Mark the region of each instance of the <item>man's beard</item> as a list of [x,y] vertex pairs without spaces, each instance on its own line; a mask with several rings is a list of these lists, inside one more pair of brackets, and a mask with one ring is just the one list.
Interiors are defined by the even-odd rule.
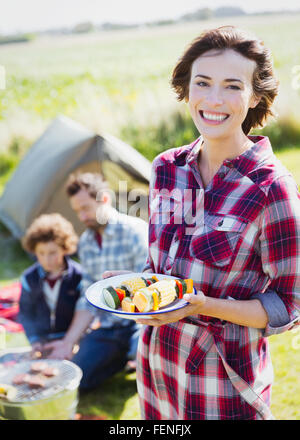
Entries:
[[101,226],[97,221],[97,220],[91,220],[87,222],[85,222],[86,227],[95,231],[99,231],[98,230]]

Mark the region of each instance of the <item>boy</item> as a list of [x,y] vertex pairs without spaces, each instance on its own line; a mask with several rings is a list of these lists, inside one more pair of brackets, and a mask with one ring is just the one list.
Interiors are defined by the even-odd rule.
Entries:
[[76,303],[80,296],[81,266],[68,256],[74,254],[77,248],[78,238],[71,223],[59,214],[45,214],[35,219],[27,231],[22,241],[23,248],[36,256],[37,262],[24,271],[21,278],[22,290],[20,300],[20,306],[18,318],[23,327],[34,352],[43,350],[43,344],[51,340],[62,338],[70,325],[74,314]]

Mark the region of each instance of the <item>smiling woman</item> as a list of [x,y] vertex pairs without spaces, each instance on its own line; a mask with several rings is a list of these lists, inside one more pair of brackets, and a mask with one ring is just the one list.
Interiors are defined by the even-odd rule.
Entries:
[[[230,26],[206,31],[189,46],[173,71],[172,84],[180,100],[186,99],[193,120],[201,136],[191,144],[165,151],[154,159],[150,184],[149,255],[145,271],[192,279],[198,294],[183,295],[190,304],[185,308],[138,321],[145,326],[139,342],[137,379],[142,415],[145,419],[220,419],[224,420],[245,419],[272,419],[270,399],[273,376],[267,336],[291,329],[299,320],[300,200],[296,185],[290,174],[274,156],[268,137],[248,135],[251,129],[262,125],[272,113],[271,106],[278,91],[278,84],[273,72],[270,51],[256,38]],[[170,195],[181,193],[184,209],[179,222],[177,212],[167,212],[163,189],[168,189]],[[183,197],[187,188],[194,193],[188,201]],[[156,219],[165,218],[168,213],[170,220],[167,224]],[[188,220],[193,212],[195,217],[192,225]]]

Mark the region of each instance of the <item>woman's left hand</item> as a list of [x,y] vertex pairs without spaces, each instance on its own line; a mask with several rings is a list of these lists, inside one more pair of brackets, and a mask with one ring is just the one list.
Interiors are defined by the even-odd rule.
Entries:
[[135,322],[142,324],[153,326],[160,326],[174,322],[176,322],[188,316],[193,315],[200,314],[203,307],[206,301],[206,297],[202,291],[198,291],[197,295],[193,294],[184,294],[183,299],[190,303],[186,307],[170,312],[153,315],[147,315],[152,317],[144,319],[141,317]]

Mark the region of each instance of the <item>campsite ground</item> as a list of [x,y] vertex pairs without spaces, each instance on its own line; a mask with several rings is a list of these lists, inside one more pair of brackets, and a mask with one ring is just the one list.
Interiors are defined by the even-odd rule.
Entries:
[[[299,361],[300,341],[300,330],[296,332],[293,331],[280,335],[270,337],[270,347],[274,370],[274,382],[271,408],[274,416],[279,420],[300,420],[300,415],[299,411],[300,405]],[[80,397],[77,412],[85,416],[97,416],[104,419],[111,420],[140,420],[140,414],[136,384],[136,374],[132,373],[120,372],[113,377],[106,381],[104,385],[87,394]],[[16,333],[7,335],[7,346],[11,347],[24,346],[28,342],[22,333]]]
[[[178,55],[189,40],[203,29],[222,22],[217,20],[176,27],[162,27],[158,29],[143,29],[135,31],[59,37],[38,39],[30,44],[13,45],[0,48],[1,62],[7,68],[7,89],[4,97],[0,102],[0,194],[17,164],[33,141],[42,133],[48,123],[59,112],[75,119],[89,128],[96,131],[104,129],[130,143],[151,160],[161,149],[171,145],[180,145],[192,138],[194,134],[182,108],[176,113],[178,106],[168,86],[170,71]],[[273,50],[276,72],[280,78],[281,88],[277,109],[280,115],[277,126],[272,127],[271,136],[278,150],[277,155],[292,173],[300,186],[300,163],[299,94],[292,87],[292,68],[300,63],[299,43],[300,39],[299,15],[287,16],[240,18],[230,19],[231,23],[246,27],[260,35]],[[299,380],[300,332],[290,332],[269,338],[275,374],[272,403],[272,410],[276,418],[281,420],[300,419],[300,384]],[[121,372],[106,382],[104,386],[80,398],[78,412],[87,415],[95,415],[112,420],[132,420],[140,418],[134,373],[128,374]],[[31,262],[20,246],[1,225],[0,227],[0,286],[12,283]],[[7,346],[19,346],[28,343],[22,334],[7,334]],[[283,144],[288,147],[281,150]]]

